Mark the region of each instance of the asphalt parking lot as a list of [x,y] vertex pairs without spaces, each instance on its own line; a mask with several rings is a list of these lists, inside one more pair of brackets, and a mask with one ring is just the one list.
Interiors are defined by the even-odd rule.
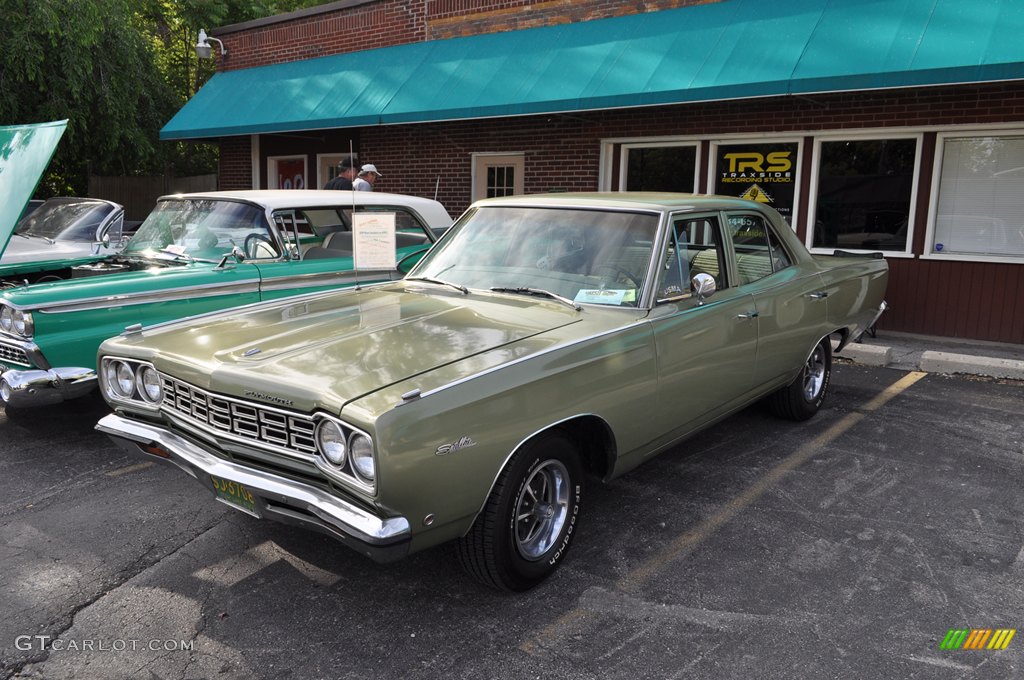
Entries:
[[175,470],[125,456],[90,428],[107,410],[99,399],[0,417],[0,677],[60,678],[1012,678],[1024,674],[1024,632],[1002,649],[940,649],[950,629],[1019,629],[1024,620],[1024,383],[961,378],[844,364],[836,367],[827,406],[813,419],[800,425],[776,420],[758,407],[747,409],[607,486],[588,486],[583,524],[569,559],[549,582],[524,595],[504,595],[484,589],[462,575],[448,550],[430,550],[393,565],[378,566],[323,537],[256,520],[213,502],[208,492]]

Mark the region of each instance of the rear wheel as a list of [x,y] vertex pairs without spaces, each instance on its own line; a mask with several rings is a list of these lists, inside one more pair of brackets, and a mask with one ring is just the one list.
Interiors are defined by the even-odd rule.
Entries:
[[767,402],[774,415],[796,421],[808,420],[819,410],[827,394],[831,375],[832,353],[830,336],[826,336],[815,347],[807,359],[800,373],[793,382],[769,396]]
[[582,469],[576,448],[563,433],[550,433],[539,437],[514,456],[500,476],[485,506],[468,534],[459,540],[457,550],[462,567],[476,579],[489,586],[508,591],[524,591],[538,584],[550,575],[565,557],[577,527],[582,487]]

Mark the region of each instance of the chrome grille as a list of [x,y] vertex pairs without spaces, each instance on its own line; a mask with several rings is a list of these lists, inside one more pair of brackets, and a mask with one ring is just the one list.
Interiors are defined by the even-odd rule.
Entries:
[[253,403],[210,393],[168,376],[162,376],[165,397],[162,405],[164,409],[183,416],[194,423],[213,433],[222,433],[287,453],[297,453],[305,457],[314,455],[316,451],[314,433],[316,424],[313,418],[304,415],[292,414]]
[[30,365],[29,359],[25,350],[19,347],[0,342],[0,360],[13,362],[26,365]]

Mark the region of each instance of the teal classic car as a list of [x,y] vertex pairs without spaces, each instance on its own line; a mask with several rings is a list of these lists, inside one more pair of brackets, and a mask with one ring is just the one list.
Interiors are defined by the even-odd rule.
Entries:
[[314,294],[123,334],[100,347],[102,392],[115,411],[96,426],[125,448],[176,465],[207,487],[218,499],[251,515],[314,528],[377,560],[389,560],[454,539],[465,570],[487,585],[518,592],[543,581],[566,557],[584,512],[585,482],[615,478],[678,441],[764,397],[779,415],[796,420],[812,417],[828,394],[834,337],[840,349],[861,335],[883,311],[888,265],[878,257],[811,256],[777,212],[756,203],[720,197],[625,193],[531,196],[484,200],[473,205],[403,280],[355,290]]
[[5,287],[0,293],[0,397],[9,408],[53,404],[88,393],[96,384],[96,351],[103,340],[138,324],[151,324],[277,298],[401,277],[398,268],[354,268],[352,215],[395,215],[394,261],[406,268],[435,241],[435,230],[449,225],[451,220],[442,205],[430,199],[374,192],[306,191],[269,190],[173,195],[163,197],[120,253],[67,267],[65,280]]

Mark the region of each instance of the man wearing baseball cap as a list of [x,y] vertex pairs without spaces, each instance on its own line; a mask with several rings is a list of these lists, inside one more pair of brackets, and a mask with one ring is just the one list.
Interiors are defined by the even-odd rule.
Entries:
[[356,170],[350,157],[345,157],[339,164],[339,172],[336,177],[329,181],[323,188],[333,190],[353,190],[353,181],[356,174]]
[[364,164],[361,168],[356,179],[353,182],[353,189],[359,191],[372,191],[376,179],[382,175],[373,164]]

